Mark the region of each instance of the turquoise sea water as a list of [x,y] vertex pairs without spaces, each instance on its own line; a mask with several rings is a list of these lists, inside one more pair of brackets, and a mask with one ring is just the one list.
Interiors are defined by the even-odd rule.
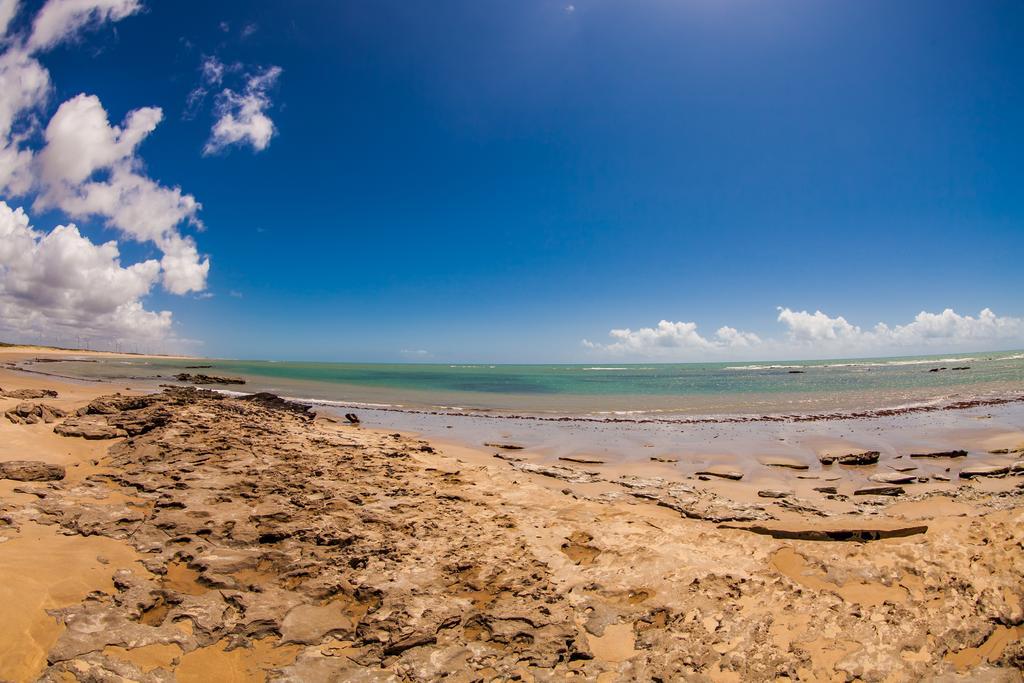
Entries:
[[[356,405],[376,405],[409,409],[439,409],[578,414],[686,413],[789,413],[900,406],[905,403],[965,399],[1024,391],[1024,352],[1003,352],[914,357],[759,363],[643,364],[612,365],[364,364],[220,360],[188,360],[121,358],[91,362],[32,363],[36,370],[129,383],[173,382],[173,374],[184,372],[237,376],[247,380],[247,385],[222,388],[241,391],[265,390],[296,398]],[[188,369],[195,364],[213,367]]]

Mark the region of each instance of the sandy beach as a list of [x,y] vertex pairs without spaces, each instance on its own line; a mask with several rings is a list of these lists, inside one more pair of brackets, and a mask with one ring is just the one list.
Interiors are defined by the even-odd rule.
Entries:
[[[891,449],[878,449],[868,436],[872,430],[907,430],[878,419],[855,434],[825,423],[796,447],[765,442],[743,459],[733,450],[716,459],[650,448],[627,463],[505,440],[480,443],[463,434],[443,439],[379,429],[265,395],[237,398],[183,386],[145,395],[106,383],[77,382],[0,369],[0,409],[11,414],[0,426],[0,603],[8,606],[0,626],[0,680],[277,681],[392,680],[710,680],[1019,681],[1024,663],[1024,427],[1011,416],[971,432],[948,432],[943,443],[906,437]],[[39,351],[5,348],[0,360],[17,360]]]

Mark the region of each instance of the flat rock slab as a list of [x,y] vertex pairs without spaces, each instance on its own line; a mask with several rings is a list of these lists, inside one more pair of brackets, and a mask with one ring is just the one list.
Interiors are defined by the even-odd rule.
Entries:
[[334,604],[326,605],[300,605],[291,610],[281,623],[281,643],[318,644],[329,634],[343,634],[350,635],[354,630],[354,625],[350,617],[343,612],[340,605]]
[[778,499],[790,497],[795,494],[792,490],[784,489],[761,489],[763,490],[758,490],[757,495],[763,498],[774,498]]
[[0,397],[7,398],[27,400],[35,399],[54,398],[58,398],[58,391],[47,389],[23,389],[8,391],[0,390]]
[[651,461],[663,463],[678,463],[678,458],[662,457],[652,456],[650,459]]
[[488,447],[498,448],[504,450],[523,450],[523,446],[514,444],[506,443],[485,443],[484,445]]
[[915,483],[917,480],[917,476],[898,472],[884,473],[873,474],[868,479],[873,482],[887,484],[904,484]]
[[6,479],[18,481],[52,481],[65,479],[65,468],[60,465],[46,463],[39,461],[9,461],[0,463],[0,479]]
[[696,476],[708,476],[722,478],[735,481],[742,479],[744,473],[730,468],[717,467],[713,467],[708,469],[696,472]]
[[1006,465],[995,465],[991,466],[976,466],[964,468],[959,472],[959,478],[968,479],[977,477],[998,476],[1002,476],[1008,474],[1010,470],[1010,466]]
[[864,451],[853,451],[845,453],[839,453],[827,452],[819,455],[819,461],[824,465],[840,464],[841,465],[853,465],[857,466],[875,464],[879,461],[880,451]]
[[854,491],[854,495],[858,496],[863,495],[869,495],[896,496],[904,494],[905,490],[901,486],[891,485],[876,485],[861,488]]
[[928,529],[927,525],[862,527],[828,527],[822,528],[731,524],[720,524],[718,528],[743,530],[780,539],[818,541],[863,542],[892,538],[906,537],[925,533]]
[[910,458],[956,458],[965,457],[969,454],[966,450],[958,449],[957,450],[939,451],[929,452],[911,453]]
[[605,460],[584,457],[570,456],[558,457],[558,460],[563,461],[581,464],[605,464]]
[[126,430],[112,426],[101,420],[77,418],[70,418],[54,427],[54,432],[62,436],[83,438],[89,440],[99,440],[123,437],[129,435]]
[[805,470],[810,469],[808,465],[798,460],[781,457],[774,457],[771,456],[759,458],[759,462],[764,466],[785,468],[797,470]]

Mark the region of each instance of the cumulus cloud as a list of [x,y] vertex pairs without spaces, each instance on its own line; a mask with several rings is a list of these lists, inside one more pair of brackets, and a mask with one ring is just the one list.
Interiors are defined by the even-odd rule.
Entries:
[[840,316],[833,318],[820,311],[812,313],[779,307],[778,321],[785,325],[788,339],[798,345],[806,347],[820,347],[852,352],[939,348],[962,349],[1002,342],[1019,342],[1024,340],[1024,319],[998,316],[989,308],[982,309],[977,317],[959,314],[949,307],[940,313],[921,312],[909,323],[890,326],[882,321],[869,329],[863,329]]
[[98,98],[83,94],[63,102],[45,129],[46,144],[39,156],[40,175],[44,187],[34,205],[41,209],[56,207],[75,218],[104,217],[109,225],[138,241],[154,243],[166,253],[163,261],[165,289],[177,294],[203,290],[210,262],[201,258],[193,242],[179,234],[177,227],[184,222],[199,223],[196,215],[201,205],[190,195],[184,194],[180,188],[162,186],[139,172],[142,163],[136,155],[137,147],[156,127],[163,117],[160,108],[148,107],[129,112],[121,126],[111,126],[106,112]]
[[140,0],[49,0],[36,16],[33,22],[31,34],[26,44],[27,48],[32,52],[49,49],[61,43],[72,39],[85,30],[105,23],[119,21],[141,10]]
[[1024,318],[999,316],[986,307],[976,316],[958,314],[950,308],[939,313],[920,312],[909,323],[892,325],[880,323],[865,329],[840,316],[832,317],[820,311],[811,312],[779,307],[777,321],[783,325],[784,335],[765,338],[727,326],[720,327],[712,337],[706,337],[697,332],[697,323],[661,321],[656,327],[614,329],[609,332],[612,342],[604,344],[583,340],[584,347],[608,356],[686,360],[709,358],[739,358],[822,357],[842,355],[895,355],[959,350],[965,351],[1024,345]]
[[113,241],[98,245],[83,237],[75,225],[58,226],[47,233],[35,230],[22,208],[12,209],[6,202],[0,201],[0,330],[21,336],[50,337],[74,334],[112,339],[141,341],[167,338],[172,324],[171,312],[146,310],[141,301],[159,279],[161,264],[151,259],[125,267],[121,265],[118,245]]
[[[48,70],[38,60],[48,49],[74,40],[85,31],[127,17],[141,10],[140,0],[48,0],[34,17],[28,30],[10,33],[11,20],[19,10],[17,0],[0,0],[0,143],[0,217],[4,222],[0,252],[0,325],[7,330],[43,334],[69,328],[113,338],[152,339],[169,334],[171,313],[147,311],[142,300],[157,282],[173,294],[204,290],[210,261],[200,255],[194,240],[180,231],[183,224],[202,227],[197,215],[201,204],[177,187],[164,186],[147,176],[137,148],[162,120],[162,110],[147,106],[129,112],[120,125],[112,125],[98,97],[81,94],[61,104],[46,125],[44,115],[53,91]],[[73,219],[100,218],[125,238],[153,244],[163,256],[122,268],[117,242],[94,244],[73,225],[60,226],[45,234],[30,228],[23,210],[13,211],[7,202],[13,197],[31,197],[36,210],[58,209]]]
[[601,344],[583,340],[584,347],[620,355],[633,355],[651,357],[668,357],[682,355],[690,355],[694,352],[718,352],[730,349],[751,347],[760,344],[761,340],[756,334],[739,331],[731,327],[720,327],[712,338],[707,338],[698,333],[696,322],[672,322],[662,319],[655,328],[647,327],[634,330],[627,328],[610,330],[609,335],[614,341],[608,344]]
[[37,118],[30,113],[47,101],[51,88],[49,74],[37,60],[19,48],[11,48],[0,54],[0,193],[19,196],[29,191],[33,183],[32,169],[33,153],[25,144],[26,139],[34,133],[37,127]]
[[276,130],[273,122],[266,112],[272,104],[268,92],[276,83],[282,71],[280,67],[272,66],[249,77],[241,93],[226,87],[218,96],[214,114],[218,117],[211,130],[211,135],[203,150],[205,155],[217,153],[233,145],[249,145],[256,152],[266,149]]

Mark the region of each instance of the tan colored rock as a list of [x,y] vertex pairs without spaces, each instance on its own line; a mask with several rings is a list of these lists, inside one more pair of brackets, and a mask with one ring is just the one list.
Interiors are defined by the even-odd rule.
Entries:
[[334,634],[347,638],[353,636],[354,624],[351,618],[343,612],[341,606],[336,604],[325,605],[301,605],[291,610],[281,623],[281,643],[318,644],[328,635]]
[[26,461],[22,460],[0,462],[0,479],[6,479],[18,481],[49,481],[60,480],[65,477],[65,468],[61,465],[46,463],[38,461]]

